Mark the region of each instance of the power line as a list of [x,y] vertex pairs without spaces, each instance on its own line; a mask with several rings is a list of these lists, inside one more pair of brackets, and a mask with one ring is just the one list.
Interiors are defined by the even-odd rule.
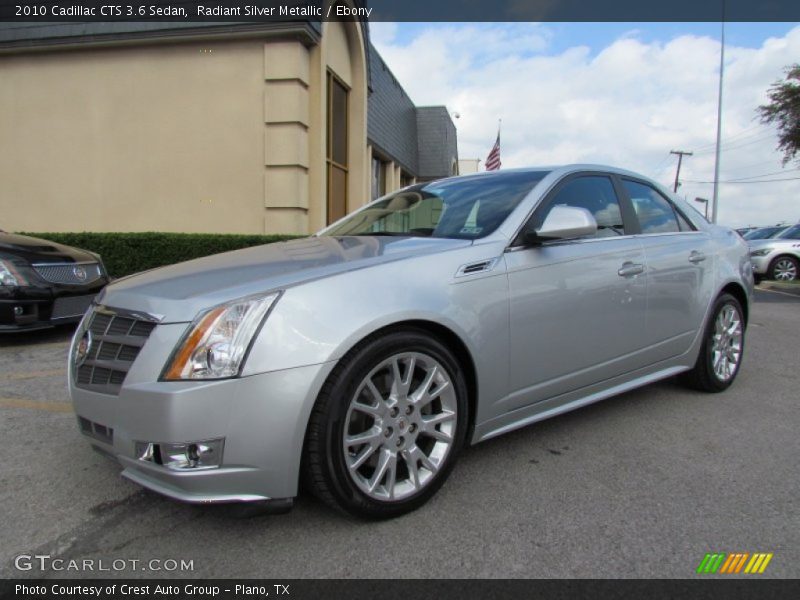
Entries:
[[[764,131],[757,131],[750,133],[746,133],[755,128],[760,128],[760,124],[756,124],[736,134],[731,135],[724,140],[722,144],[727,144],[733,142],[738,142],[757,135],[761,135]],[[695,152],[715,147],[715,143],[711,142],[694,148]]]
[[[718,181],[718,183],[727,184],[753,184],[768,183],[785,181],[800,180],[800,177],[795,177],[789,178],[774,179],[755,181],[742,181],[734,180]],[[702,184],[712,184],[715,182],[713,181],[684,180],[685,183]]]
[[655,167],[651,168],[650,171],[652,173],[659,173],[661,169],[665,166],[666,161],[670,158],[671,154],[670,153],[666,153],[666,155],[657,163]]
[[777,157],[772,159],[768,160],[735,167],[738,170],[744,170],[749,169],[753,167],[769,164],[775,165],[780,161]]
[[788,171],[784,169],[785,170],[762,174],[744,177],[737,177],[733,179],[727,180],[730,182],[736,182],[746,180],[772,176],[773,175],[777,175],[786,174],[792,171],[796,171],[800,169],[789,169]]
[[[740,140],[735,141],[734,143],[729,145],[723,144],[721,146],[721,151],[728,151],[737,149],[761,142],[768,139],[774,135],[771,131],[769,133],[748,141]],[[701,155],[710,154],[716,150],[713,148],[706,150],[696,151],[696,154]]]

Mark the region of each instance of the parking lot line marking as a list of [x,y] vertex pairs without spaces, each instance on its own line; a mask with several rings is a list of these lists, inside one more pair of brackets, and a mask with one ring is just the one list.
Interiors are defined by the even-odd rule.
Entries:
[[72,412],[72,404],[69,402],[39,402],[22,398],[0,398],[0,407],[5,408],[18,408],[34,410],[38,410],[57,413],[65,413]]
[[26,372],[16,372],[0,375],[0,382],[5,381],[17,380],[32,379],[41,377],[62,376],[66,375],[66,370],[62,368],[56,369]]
[[795,298],[798,298],[798,295],[792,293],[774,289],[770,288],[763,288],[759,287],[758,289],[762,291],[765,291],[783,295],[788,296]]
[[61,342],[49,342],[37,344],[36,343],[27,345],[19,344],[0,347],[0,351],[4,352],[20,350],[32,350],[42,348],[52,348],[56,347],[60,348],[65,347],[69,347],[71,341],[65,341]]

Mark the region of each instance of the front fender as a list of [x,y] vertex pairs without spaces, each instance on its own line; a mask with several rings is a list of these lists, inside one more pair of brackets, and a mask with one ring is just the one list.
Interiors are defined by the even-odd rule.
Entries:
[[460,265],[471,258],[460,253],[456,256],[424,257],[341,274],[287,289],[276,305],[254,343],[243,372],[248,375],[339,360],[360,341],[376,331],[392,325],[409,321],[428,321],[448,329],[461,340],[472,358],[479,380],[478,396],[482,398],[498,398],[507,393],[509,344],[508,293],[504,261],[499,260],[490,272],[468,277],[454,277]]

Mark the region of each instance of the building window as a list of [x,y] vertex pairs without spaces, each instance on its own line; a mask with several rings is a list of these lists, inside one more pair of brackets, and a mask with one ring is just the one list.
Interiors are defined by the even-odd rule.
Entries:
[[373,200],[384,195],[387,192],[386,187],[386,163],[378,158],[373,156],[372,161],[371,188],[371,197]]
[[331,223],[346,215],[347,211],[348,163],[348,89],[330,70],[327,74],[327,141],[326,145],[327,167],[327,222]]

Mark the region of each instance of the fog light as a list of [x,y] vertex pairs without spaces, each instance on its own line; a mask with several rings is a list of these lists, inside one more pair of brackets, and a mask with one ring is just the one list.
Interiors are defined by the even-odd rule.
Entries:
[[136,455],[139,460],[161,465],[172,470],[191,470],[217,468],[221,466],[224,442],[224,438],[201,441],[180,443],[162,443],[136,442]]
[[23,315],[25,309],[21,306],[14,306],[13,311],[13,312],[15,316],[19,316]]

